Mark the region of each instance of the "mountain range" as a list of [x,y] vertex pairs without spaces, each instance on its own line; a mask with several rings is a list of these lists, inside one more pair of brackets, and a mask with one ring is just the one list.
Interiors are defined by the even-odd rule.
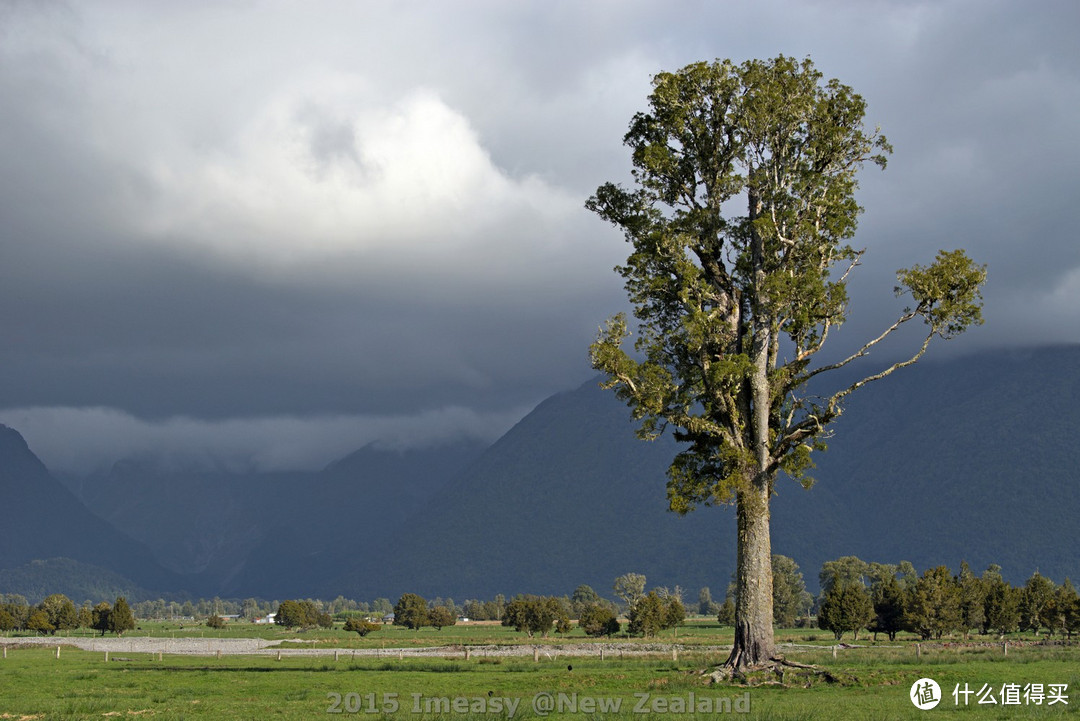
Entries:
[[[258,474],[165,463],[155,458],[121,459],[108,472],[57,481],[14,430],[0,427],[0,484],[10,520],[0,527],[0,592],[34,593],[68,573],[82,591],[129,582],[131,593],[273,598],[310,597],[394,598],[406,591],[461,600],[522,592],[565,594],[584,582],[605,594],[616,576],[629,572],[645,573],[650,585],[726,588],[735,564],[735,526],[732,508],[699,508],[683,518],[666,510],[665,470],[677,447],[668,435],[654,442],[637,441],[627,408],[594,381],[547,399],[488,448],[471,442],[409,451],[368,446],[315,472]],[[916,365],[853,394],[825,453],[816,454],[815,486],[809,490],[781,477],[773,504],[773,552],[794,557],[812,588],[822,562],[849,554],[881,562],[912,561],[918,569],[965,560],[977,571],[996,562],[1014,584],[1037,570],[1057,581],[1080,578],[1080,496],[1074,436],[1080,427],[1080,346],[990,352]]]

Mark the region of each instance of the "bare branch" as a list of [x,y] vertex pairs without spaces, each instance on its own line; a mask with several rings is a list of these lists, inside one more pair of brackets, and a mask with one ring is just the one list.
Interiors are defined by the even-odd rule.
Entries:
[[830,408],[834,407],[840,401],[855,390],[871,382],[878,380],[887,376],[896,370],[916,363],[925,353],[935,333],[931,331],[924,340],[919,350],[908,360],[895,363],[888,368],[878,373],[866,377],[861,380],[854,383],[844,390],[839,392],[831,397],[829,401]]
[[[908,312],[903,315],[879,336],[863,345],[860,349],[844,360],[815,369],[800,378],[800,384],[822,373],[843,367],[855,360],[868,354],[870,349],[895,331],[905,323],[920,315],[917,310]],[[922,352],[917,355],[921,356]]]

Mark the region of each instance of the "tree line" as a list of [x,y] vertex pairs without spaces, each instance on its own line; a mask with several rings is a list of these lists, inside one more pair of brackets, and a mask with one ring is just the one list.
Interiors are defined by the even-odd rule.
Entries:
[[[425,599],[418,594],[404,593],[395,605],[383,597],[369,604],[338,597],[329,603],[315,598],[279,601],[204,599],[183,602],[146,601],[130,606],[122,596],[113,604],[84,602],[80,608],[62,594],[52,594],[34,606],[17,594],[0,594],[0,631],[27,631],[45,634],[84,628],[120,635],[135,626],[135,618],[202,617],[213,627],[224,626],[224,615],[238,615],[249,621],[276,612],[275,623],[290,628],[332,628],[335,621],[345,621],[345,630],[365,635],[380,628],[391,613],[394,624],[412,629],[452,627],[459,618],[498,621],[530,636],[570,632],[573,619],[588,636],[610,636],[620,633],[649,637],[682,624],[688,613],[681,588],[656,587],[646,592],[646,576],[629,572],[615,579],[611,589],[617,600],[604,599],[590,585],[581,584],[568,597],[519,594],[509,599],[500,594],[489,600],[468,599],[459,606],[450,598]],[[847,633],[885,634],[892,641],[900,631],[913,633],[926,640],[955,633],[1006,634],[1020,630],[1070,638],[1080,631],[1080,595],[1067,578],[1059,585],[1037,572],[1016,588],[1003,579],[1000,567],[993,563],[978,577],[964,561],[955,575],[945,565],[927,569],[920,575],[909,561],[892,564],[868,562],[852,556],[824,562],[818,576],[821,590],[817,597],[808,592],[797,562],[787,556],[772,555],[772,614],[775,627],[816,626],[832,632],[838,641]],[[715,617],[724,627],[736,624],[735,585],[731,583],[722,604],[715,601],[708,586],[699,590],[696,614]]]
[[926,569],[920,577],[910,563],[890,564],[868,563],[854,557],[846,557],[824,564],[820,577],[822,589],[817,615],[818,627],[832,631],[837,641],[850,630],[857,640],[859,631],[864,629],[874,634],[883,633],[892,641],[900,631],[912,632],[925,640],[960,632],[966,638],[974,631],[983,635],[995,634],[1001,636],[1018,630],[1071,639],[1073,633],[1080,633],[1080,596],[1067,578],[1060,586],[1036,571],[1022,586],[1014,587],[1002,578],[1000,565],[992,564],[978,577],[964,561],[955,575],[944,565]]
[[[475,620],[499,620],[503,626],[510,627],[531,637],[569,633],[572,629],[572,620],[577,618],[577,626],[591,637],[611,636],[623,629],[618,617],[620,609],[615,603],[601,597],[589,586],[584,584],[577,587],[571,597],[519,594],[507,601],[501,595],[489,602],[467,601],[461,610],[466,613],[471,609],[478,614],[463,617]],[[625,594],[627,621],[626,632],[631,635],[653,636],[663,630],[673,628],[682,623],[686,616],[680,589],[657,588],[644,593],[645,577],[639,574],[630,574],[616,579],[615,590]],[[407,593],[402,595],[394,609],[393,624],[416,630],[429,625],[439,629],[456,624],[457,615],[452,604],[429,602],[417,594]]]
[[135,628],[135,614],[123,596],[117,597],[114,604],[103,601],[93,606],[88,602],[77,608],[72,600],[62,594],[51,594],[35,605],[29,604],[25,598],[17,594],[0,594],[0,631],[30,631],[45,635],[53,635],[58,631],[72,630],[84,628],[100,631],[102,637],[108,632],[121,636],[126,631]]

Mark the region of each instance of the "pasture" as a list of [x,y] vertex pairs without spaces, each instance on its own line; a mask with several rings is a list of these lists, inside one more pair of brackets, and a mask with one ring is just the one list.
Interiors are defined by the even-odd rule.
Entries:
[[[151,717],[155,719],[297,719],[351,717],[410,719],[606,719],[742,717],[760,719],[895,719],[945,716],[965,718],[1080,718],[1080,645],[1031,645],[1031,639],[1011,638],[1007,655],[999,642],[955,640],[947,644],[859,640],[856,648],[838,649],[834,659],[831,635],[816,630],[778,631],[788,659],[826,667],[836,680],[785,685],[704,684],[699,673],[722,660],[732,630],[697,620],[653,640],[619,638],[604,642],[605,657],[575,655],[570,645],[593,643],[579,632],[537,640],[496,625],[470,624],[414,631],[389,626],[363,639],[339,629],[298,633],[274,627],[234,624],[222,630],[142,622],[142,630],[124,636],[105,662],[104,654],[64,645],[91,638],[89,634],[49,640],[49,645],[19,646],[19,637],[0,637],[8,646],[6,658],[0,659],[0,719],[97,719]],[[145,645],[183,637],[205,638],[209,649],[215,638],[262,638],[275,644],[259,655],[182,655],[139,652]],[[940,704],[930,711],[919,711],[908,698],[912,684],[921,678],[933,678],[941,688]],[[495,655],[492,646],[515,647],[517,655]],[[428,656],[413,656],[395,649],[431,649]]]

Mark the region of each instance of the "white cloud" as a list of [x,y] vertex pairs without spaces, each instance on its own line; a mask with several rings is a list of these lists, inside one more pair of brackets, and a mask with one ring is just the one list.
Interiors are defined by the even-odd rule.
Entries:
[[363,81],[342,76],[315,86],[308,84],[281,90],[236,130],[236,144],[204,155],[189,147],[142,170],[153,180],[153,198],[148,207],[132,208],[137,240],[148,238],[210,254],[241,267],[294,272],[308,268],[331,271],[344,261],[351,266],[398,266],[420,271],[458,266],[462,254],[485,254],[496,244],[510,243],[526,258],[536,258],[536,230],[562,223],[581,203],[532,176],[513,178],[495,166],[469,121],[430,90],[418,89],[385,106],[366,101]]
[[471,439],[492,442],[530,411],[527,407],[488,413],[451,405],[410,415],[379,416],[365,415],[283,416],[213,420],[178,417],[157,421],[144,420],[110,407],[40,407],[0,410],[0,422],[21,432],[33,452],[52,470],[83,473],[107,467],[120,459],[145,456],[188,464],[202,464],[242,471],[316,470],[370,443],[391,448],[431,447],[458,440]]

